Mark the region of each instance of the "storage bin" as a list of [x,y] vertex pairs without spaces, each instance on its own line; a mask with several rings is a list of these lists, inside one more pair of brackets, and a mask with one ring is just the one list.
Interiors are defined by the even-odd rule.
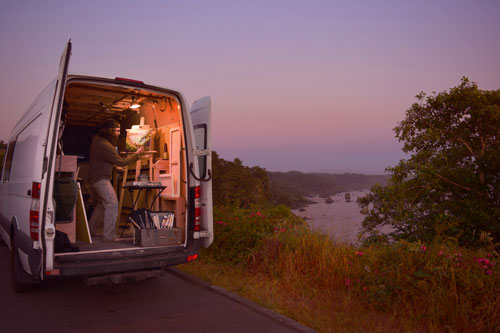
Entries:
[[142,247],[162,246],[169,245],[176,245],[181,244],[182,240],[182,229],[178,228],[170,228],[166,229],[146,229],[142,230],[136,229],[135,232],[135,244]]

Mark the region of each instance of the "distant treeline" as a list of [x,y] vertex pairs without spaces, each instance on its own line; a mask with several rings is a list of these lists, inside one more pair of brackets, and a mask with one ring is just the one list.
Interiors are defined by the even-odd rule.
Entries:
[[380,175],[369,175],[345,173],[341,174],[315,173],[304,173],[296,171],[289,172],[268,172],[270,184],[272,202],[285,204],[295,209],[308,203],[306,197],[314,195],[318,195],[325,198],[340,192],[345,192],[369,189],[375,184],[385,185],[388,176]]
[[231,206],[241,208],[248,208],[255,205],[268,204],[284,204],[295,209],[308,203],[307,197],[316,194],[325,197],[341,192],[369,189],[375,184],[385,184],[387,177],[379,175],[375,176],[358,174],[351,174],[303,173],[295,171],[285,172],[268,172],[263,168],[258,166],[252,167],[246,167],[238,157],[232,161],[227,161],[214,152],[213,157],[213,194],[214,204],[218,206]]

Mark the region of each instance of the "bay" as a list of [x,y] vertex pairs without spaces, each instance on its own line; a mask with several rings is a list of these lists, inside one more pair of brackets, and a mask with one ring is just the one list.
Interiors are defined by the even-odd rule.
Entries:
[[358,234],[361,230],[361,226],[364,216],[360,211],[361,209],[357,203],[358,198],[369,193],[369,190],[357,191],[348,192],[352,198],[348,202],[345,197],[347,192],[339,193],[331,197],[334,201],[331,203],[326,203],[324,198],[317,196],[309,197],[310,200],[318,203],[311,204],[302,210],[297,209],[291,210],[294,214],[305,219],[312,230],[320,232],[328,235],[333,239],[338,242],[354,244],[358,243]]

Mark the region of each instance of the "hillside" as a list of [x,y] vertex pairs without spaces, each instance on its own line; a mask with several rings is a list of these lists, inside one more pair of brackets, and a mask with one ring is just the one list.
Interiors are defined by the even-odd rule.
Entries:
[[341,174],[313,173],[303,173],[296,171],[288,172],[268,172],[271,194],[271,200],[275,203],[282,203],[294,208],[307,204],[306,197],[317,194],[323,197],[327,197],[340,192],[345,192],[368,189],[375,184],[385,184],[388,178],[383,175],[369,175],[345,173]]

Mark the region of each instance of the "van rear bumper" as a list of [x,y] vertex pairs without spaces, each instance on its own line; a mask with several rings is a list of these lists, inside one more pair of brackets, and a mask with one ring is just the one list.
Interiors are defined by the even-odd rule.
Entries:
[[[94,276],[130,272],[163,269],[170,266],[186,263],[189,256],[199,253],[199,242],[195,241],[192,247],[188,249],[181,247],[167,248],[164,250],[158,249],[130,251],[118,251],[107,253],[58,257],[55,258],[54,268],[59,271],[57,276],[62,277],[81,277]],[[47,277],[51,277],[56,275],[51,272]]]

